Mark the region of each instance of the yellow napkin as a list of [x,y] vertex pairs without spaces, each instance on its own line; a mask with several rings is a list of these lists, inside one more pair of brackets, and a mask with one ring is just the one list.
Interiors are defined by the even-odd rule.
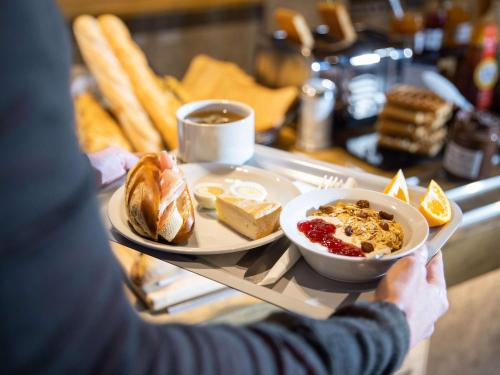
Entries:
[[189,93],[193,100],[216,99],[225,99],[239,101],[251,106],[255,112],[255,124],[257,132],[264,132],[280,125],[287,111],[296,99],[298,92],[297,87],[286,87],[278,89],[270,89],[257,84],[252,77],[247,74],[235,64],[228,62],[217,60],[205,55],[197,55],[192,61],[182,81],[183,88]]

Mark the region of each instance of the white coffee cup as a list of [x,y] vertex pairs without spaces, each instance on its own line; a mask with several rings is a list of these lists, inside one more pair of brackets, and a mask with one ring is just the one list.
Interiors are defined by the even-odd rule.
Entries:
[[[229,164],[243,164],[253,156],[254,151],[255,135],[254,112],[252,108],[245,104],[239,102],[226,100],[203,100],[185,104],[177,110],[179,153],[180,158],[185,162],[217,162]],[[207,124],[190,121],[187,117],[194,112],[201,111],[219,111],[224,109],[242,116],[242,119],[222,124]]]

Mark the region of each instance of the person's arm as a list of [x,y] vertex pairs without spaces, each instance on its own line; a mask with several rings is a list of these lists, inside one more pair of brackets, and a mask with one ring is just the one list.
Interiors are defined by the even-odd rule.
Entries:
[[388,374],[399,366],[408,350],[409,332],[404,313],[393,303],[356,304],[340,310],[330,320],[320,321],[289,314],[274,315],[269,321],[246,327],[216,326],[151,325],[139,319],[124,295],[121,274],[109,248],[107,239],[99,218],[92,172],[78,149],[73,124],[73,114],[69,91],[69,43],[64,25],[51,0],[8,0],[0,3],[0,91],[0,182],[0,196],[3,202],[0,212],[0,356],[3,372],[67,373],[74,372],[173,374],[227,373],[270,374],[285,373]]

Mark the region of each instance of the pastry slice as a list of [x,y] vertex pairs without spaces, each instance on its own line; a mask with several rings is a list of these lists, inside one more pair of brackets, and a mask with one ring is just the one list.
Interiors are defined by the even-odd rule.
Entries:
[[377,131],[381,134],[391,136],[406,138],[412,141],[425,143],[428,142],[432,142],[445,138],[447,131],[445,127],[433,130],[424,126],[419,126],[409,123],[387,120],[382,118],[378,120],[375,126]]
[[218,220],[224,223],[239,233],[253,240],[267,236],[277,230],[279,225],[279,218],[281,211],[281,204],[272,202],[259,202],[254,200],[250,200],[232,196],[225,195],[223,196],[218,196],[216,202],[216,208]]
[[427,112],[432,112],[438,117],[447,115],[452,109],[452,105],[444,100],[436,94],[429,90],[409,85],[397,85],[390,90],[386,95],[388,104],[409,110]]
[[383,119],[388,121],[392,121],[408,123],[412,123],[412,124],[430,129],[436,129],[441,127],[448,121],[452,114],[452,111],[446,112],[439,116],[436,115],[432,112],[427,112],[407,110],[388,104],[387,103],[379,116],[379,119]]
[[394,120],[413,123],[418,125],[422,125],[426,124],[433,123],[436,117],[434,112],[417,111],[400,107],[387,103],[380,114],[382,117]]
[[381,134],[379,136],[378,145],[386,148],[395,149],[400,151],[404,151],[409,153],[416,154],[426,155],[431,157],[437,155],[442,148],[444,144],[444,139],[437,139],[433,142],[428,142],[424,143],[420,142],[415,142],[408,139]]

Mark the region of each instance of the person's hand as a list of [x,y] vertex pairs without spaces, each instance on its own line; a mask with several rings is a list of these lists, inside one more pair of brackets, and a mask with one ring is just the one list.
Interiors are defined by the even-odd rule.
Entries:
[[377,288],[375,295],[376,300],[394,303],[405,313],[410,329],[410,347],[413,347],[421,341],[431,336],[436,322],[448,309],[448,303],[441,251],[426,266],[427,256],[427,251],[425,247],[410,256],[401,259],[392,266]]
[[135,165],[138,159],[135,155],[118,147],[113,146],[98,152],[88,154],[88,157],[92,166],[98,175],[97,179],[101,185],[105,185],[118,179],[124,175],[127,171]]

